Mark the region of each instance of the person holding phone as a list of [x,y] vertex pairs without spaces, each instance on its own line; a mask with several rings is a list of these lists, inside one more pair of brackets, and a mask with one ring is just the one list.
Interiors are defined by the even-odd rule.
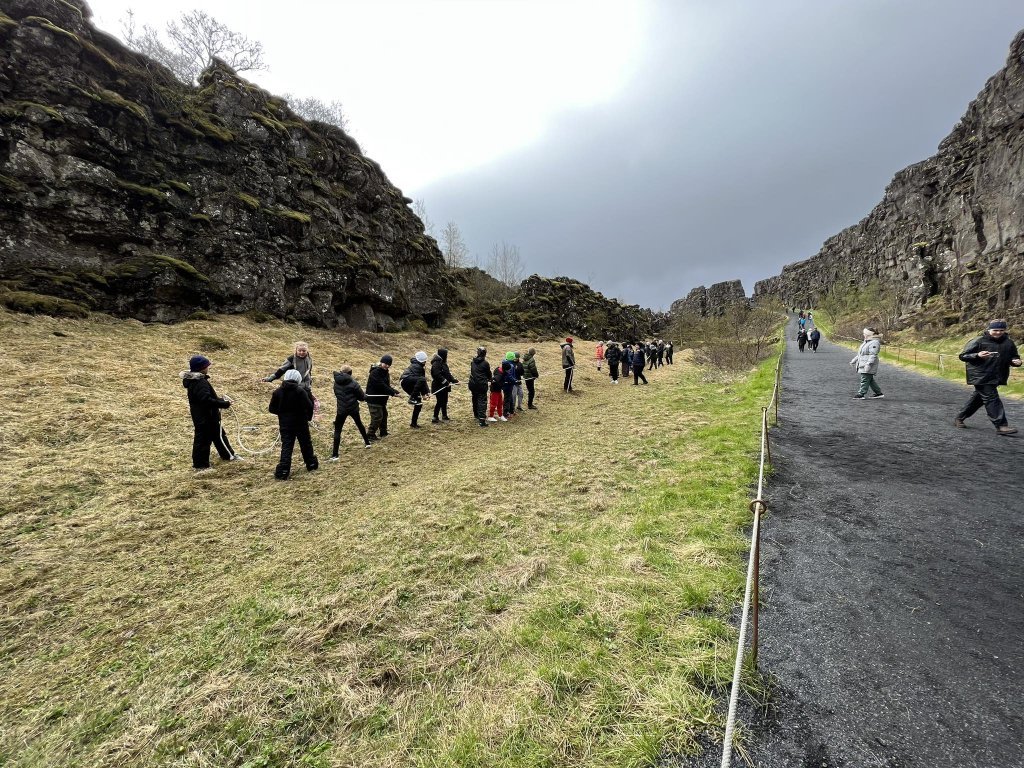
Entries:
[[1008,383],[1010,367],[1021,367],[1022,360],[1015,344],[1007,335],[1008,325],[1004,319],[996,319],[989,322],[985,333],[969,342],[958,358],[966,364],[967,384],[974,386],[974,393],[954,419],[954,425],[959,428],[966,428],[965,420],[975,413],[983,404],[998,435],[1013,435],[1019,430],[1009,426],[997,387]]

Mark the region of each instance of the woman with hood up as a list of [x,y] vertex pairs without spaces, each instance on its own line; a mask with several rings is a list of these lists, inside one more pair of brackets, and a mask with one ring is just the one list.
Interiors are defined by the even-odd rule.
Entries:
[[410,364],[402,373],[400,377],[400,386],[409,396],[409,403],[414,406],[411,419],[410,428],[420,428],[417,422],[422,408],[423,399],[429,399],[429,387],[427,382],[425,366],[427,361],[427,354],[420,349],[410,360]]
[[337,413],[334,425],[334,434],[331,461],[338,461],[341,434],[344,423],[347,418],[351,418],[355,424],[364,442],[364,448],[370,448],[371,444],[364,426],[360,417],[359,403],[367,399],[361,386],[355,380],[352,375],[352,368],[348,366],[343,366],[340,371],[334,372],[334,384],[333,389],[337,402]]
[[529,348],[522,362],[523,370],[523,379],[526,385],[527,391],[527,408],[536,410],[537,408],[534,404],[536,379],[539,378],[539,374],[535,358],[536,352],[534,348]]
[[487,418],[488,390],[492,374],[490,366],[486,359],[486,349],[483,345],[477,348],[476,355],[471,362],[468,386],[472,399],[474,417],[482,428],[488,426]]
[[302,456],[308,471],[313,471],[319,468],[318,460],[315,454],[309,430],[309,421],[313,418],[314,408],[312,395],[301,384],[303,375],[295,369],[285,372],[283,383],[272,395],[268,410],[278,416],[281,439],[281,453],[279,462],[275,470],[275,478],[279,480],[287,480],[290,475],[292,456],[296,440],[298,440]]
[[435,402],[432,423],[437,423],[450,420],[448,414],[448,403],[451,387],[459,382],[452,374],[447,363],[448,350],[444,348],[439,348],[431,360],[431,383],[430,392],[435,397]]

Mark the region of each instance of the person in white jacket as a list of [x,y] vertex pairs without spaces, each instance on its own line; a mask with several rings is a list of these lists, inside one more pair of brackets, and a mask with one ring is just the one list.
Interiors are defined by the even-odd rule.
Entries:
[[860,375],[860,384],[858,392],[854,395],[852,399],[865,399],[869,389],[872,391],[871,399],[883,398],[884,395],[874,378],[878,369],[880,345],[880,337],[877,329],[869,327],[863,329],[864,340],[857,353],[850,361],[850,366],[856,366],[856,370]]

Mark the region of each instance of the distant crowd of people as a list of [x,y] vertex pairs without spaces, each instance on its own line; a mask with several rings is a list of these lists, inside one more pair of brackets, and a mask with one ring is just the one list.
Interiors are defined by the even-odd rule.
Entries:
[[[330,461],[338,461],[343,425],[351,419],[366,448],[389,435],[388,405],[391,398],[404,396],[412,408],[409,428],[420,429],[419,418],[425,403],[433,400],[433,424],[451,421],[448,408],[451,388],[461,382],[450,371],[447,348],[440,348],[429,360],[425,350],[416,352],[398,378],[399,390],[391,385],[392,355],[386,354],[369,369],[365,389],[355,379],[350,365],[333,372],[333,390],[337,404]],[[292,353],[274,372],[260,379],[264,382],[283,381],[270,397],[269,412],[278,416],[281,451],[274,475],[279,480],[289,479],[296,441],[307,470],[319,469],[309,427],[320,406],[313,394],[313,361],[307,342],[297,342]],[[487,348],[480,345],[469,365],[467,385],[471,397],[473,416],[482,428],[499,421],[507,422],[526,410],[535,410],[536,382],[540,377],[534,347],[522,354],[509,350],[493,368],[487,359]],[[226,461],[240,461],[221,422],[221,411],[231,407],[232,399],[219,397],[210,382],[209,371],[212,362],[203,355],[192,356],[188,370],[179,374],[187,392],[194,429],[192,465],[197,472],[209,471],[211,447]],[[672,344],[661,340],[620,344],[610,340],[597,344],[595,355],[599,372],[607,361],[612,382],[618,384],[620,364],[625,375],[633,374],[635,384],[648,383],[643,370],[673,363]],[[574,341],[570,336],[560,345],[564,392],[572,393],[576,365]],[[360,414],[360,404],[366,402],[370,421],[365,427]]]

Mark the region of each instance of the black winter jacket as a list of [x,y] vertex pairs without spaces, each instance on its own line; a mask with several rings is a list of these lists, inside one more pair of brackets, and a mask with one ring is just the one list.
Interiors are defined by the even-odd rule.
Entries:
[[621,358],[621,351],[617,345],[611,345],[605,349],[605,360],[611,365],[617,365]]
[[[997,339],[986,333],[967,344],[963,351],[959,356],[960,360],[966,363],[966,380],[969,385],[1004,385],[1008,382],[1011,360],[1020,358],[1016,345],[1007,335]],[[981,351],[997,352],[997,356],[981,358],[977,355]]]
[[410,358],[410,364],[402,373],[400,377],[400,384],[403,390],[410,395],[424,395],[429,393],[429,389],[426,378],[425,365],[414,358]]
[[386,406],[389,397],[401,394],[390,385],[390,371],[378,365],[373,365],[369,371],[365,394],[365,398],[368,405],[377,405]]
[[333,388],[337,401],[337,414],[346,414],[358,412],[360,401],[365,401],[366,397],[361,387],[350,374],[341,372],[334,372],[334,384]]
[[493,393],[502,392],[503,390],[505,379],[504,363],[501,365],[495,367],[490,382],[490,392]]
[[268,410],[278,416],[280,425],[295,427],[307,423],[314,417],[314,406],[312,397],[307,390],[298,383],[286,380],[272,395]]
[[535,356],[527,353],[522,362],[523,366],[524,379],[535,379],[539,377]]
[[190,414],[195,427],[221,422],[220,410],[230,407],[230,402],[218,397],[209,380],[208,374],[192,372],[182,372],[183,385],[187,392],[190,409]]
[[487,392],[489,383],[491,379],[491,368],[485,357],[478,355],[472,359],[468,383],[468,387],[471,392]]
[[448,349],[440,349],[433,357],[431,361],[431,393],[435,393],[449,384],[458,384],[459,382],[452,374],[447,363]]

